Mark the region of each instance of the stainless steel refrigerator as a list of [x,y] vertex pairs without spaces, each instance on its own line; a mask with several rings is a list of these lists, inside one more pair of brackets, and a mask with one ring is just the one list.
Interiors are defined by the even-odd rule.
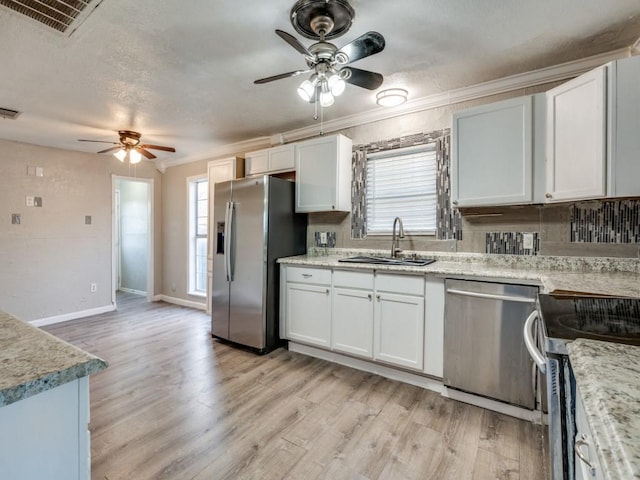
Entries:
[[278,325],[279,277],[277,258],[306,253],[307,214],[295,214],[294,182],[264,175],[215,184],[214,203],[214,246],[212,300],[212,335],[265,354],[279,345]]

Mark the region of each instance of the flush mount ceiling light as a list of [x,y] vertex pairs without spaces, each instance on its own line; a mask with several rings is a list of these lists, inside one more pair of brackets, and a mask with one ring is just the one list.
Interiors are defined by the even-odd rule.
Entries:
[[175,152],[175,148],[141,143],[141,134],[137,132],[125,130],[119,130],[119,142],[115,142],[91,140],[78,140],[85,142],[106,143],[116,145],[96,153],[112,153],[123,163],[128,159],[130,164],[136,164],[140,162],[143,156],[147,159],[151,160],[157,157],[146,149],[152,149],[170,152]]
[[356,13],[346,0],[298,0],[290,12],[290,20],[296,31],[307,38],[320,40],[308,48],[301,44],[295,37],[281,30],[276,30],[276,34],[304,56],[308,69],[294,71],[257,80],[253,83],[260,84],[290,77],[311,73],[310,77],[302,82],[297,90],[300,97],[305,101],[327,107],[333,104],[336,97],[343,93],[347,83],[371,90],[378,89],[384,80],[381,74],[346,66],[348,64],[380,52],[385,48],[385,38],[379,33],[370,31],[339,49],[325,39],[337,37],[347,32]]
[[397,88],[393,88],[380,91],[376,95],[376,103],[381,106],[388,107],[400,105],[406,102],[408,95],[408,91],[404,89]]

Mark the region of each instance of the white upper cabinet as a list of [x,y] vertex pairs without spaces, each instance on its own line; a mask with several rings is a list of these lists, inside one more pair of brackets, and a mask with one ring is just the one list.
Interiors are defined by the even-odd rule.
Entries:
[[351,140],[343,135],[324,136],[295,144],[296,196],[296,212],[351,211],[351,168],[352,144]]
[[640,196],[640,184],[637,180],[640,175],[640,122],[640,57],[629,57],[608,64],[580,76],[547,92],[548,106],[547,135],[547,201],[551,202],[595,198]]
[[552,202],[601,197],[605,196],[606,146],[607,125],[606,118],[606,89],[607,67],[604,66],[586,73],[547,92],[547,157],[546,196],[548,201]]
[[[464,110],[453,114],[452,143],[452,205],[459,207],[492,206],[498,205],[529,204],[542,201],[544,153],[544,129],[535,129],[537,123],[544,122],[544,95],[515,98]],[[534,191],[534,183],[539,184],[538,189]],[[538,174],[535,183],[534,173]]]
[[640,57],[636,56],[613,62],[609,68],[609,81],[608,95],[610,99],[608,106],[608,111],[610,128],[607,171],[607,197],[616,197],[640,196],[640,130]]
[[245,155],[246,161],[247,176],[269,173],[277,173],[295,170],[295,148],[294,143],[280,146],[258,151],[250,152]]

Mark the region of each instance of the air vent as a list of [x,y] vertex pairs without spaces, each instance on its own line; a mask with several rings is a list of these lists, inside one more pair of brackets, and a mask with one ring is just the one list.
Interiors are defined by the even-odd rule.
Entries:
[[13,110],[0,107],[0,118],[10,119],[14,119],[18,117],[19,116],[21,112],[20,112]]
[[92,2],[92,0],[0,0],[0,4],[14,11],[26,16],[60,32],[65,33],[73,23]]

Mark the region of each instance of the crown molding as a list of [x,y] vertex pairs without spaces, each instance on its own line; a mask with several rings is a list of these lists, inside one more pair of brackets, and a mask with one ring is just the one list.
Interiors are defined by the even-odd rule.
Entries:
[[[393,118],[399,116],[452,105],[485,97],[570,79],[608,62],[640,53],[640,37],[633,46],[627,47],[569,62],[481,83],[419,98],[395,107],[380,107],[360,113],[328,121],[323,123],[323,131],[327,133],[339,131],[365,124]],[[219,158],[241,152],[247,152],[278,144],[287,143],[313,137],[318,135],[318,125],[312,125],[298,129],[216,147],[205,155],[187,157],[173,161],[169,160],[157,163],[156,167],[163,173],[166,168],[201,160]]]
[[211,160],[231,155],[240,152],[248,152],[268,147],[271,143],[272,137],[264,136],[230,144],[223,145],[215,147],[210,150],[205,154],[195,155],[189,156],[174,160],[171,159],[162,161],[156,161],[156,168],[163,173],[167,168],[171,167],[203,160]]
[[[485,82],[424,97],[409,101],[396,107],[381,107],[357,114],[325,122],[322,127],[325,132],[334,132],[365,124],[388,119],[407,114],[433,109],[522,89],[570,79],[613,60],[631,56],[631,47],[619,49],[578,60]],[[281,133],[288,143],[318,135],[318,125],[314,125]]]

